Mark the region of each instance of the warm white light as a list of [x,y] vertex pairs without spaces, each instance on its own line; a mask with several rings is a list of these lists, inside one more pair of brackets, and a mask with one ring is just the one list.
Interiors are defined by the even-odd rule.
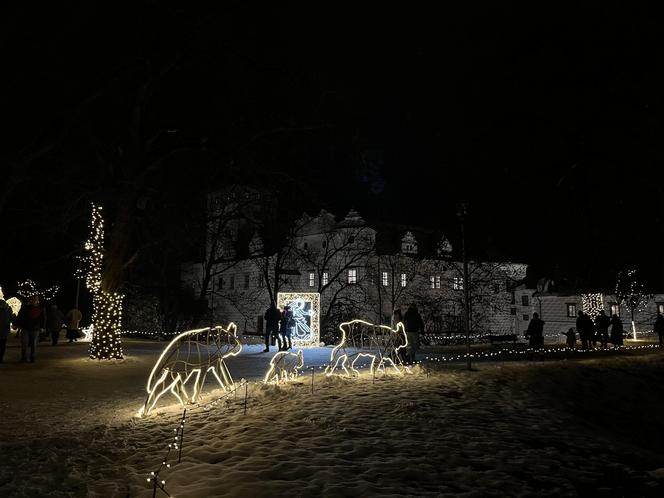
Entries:
[[[370,371],[373,376],[377,371],[387,372],[387,368],[393,369],[398,375],[403,373],[392,358],[394,358],[401,364],[400,350],[407,348],[408,342],[403,323],[399,322],[395,329],[382,325],[376,325],[362,320],[356,319],[348,322],[344,322],[339,325],[341,336],[340,342],[333,349],[330,356],[330,362],[325,371],[327,376],[333,375],[338,367],[343,370],[346,376],[352,376],[351,371],[359,376],[359,372],[355,365],[360,358],[367,358],[371,360]],[[411,371],[408,367],[402,365],[405,372]],[[354,353],[348,350],[358,349]]]
[[[161,353],[149,376],[146,388],[148,395],[144,405],[139,412],[139,416],[148,415],[162,395],[168,392],[174,395],[183,406],[188,402],[195,402],[198,398],[208,373],[212,373],[221,387],[230,391],[235,384],[224,360],[241,352],[242,347],[237,337],[237,326],[231,322],[226,329],[220,327],[195,329],[181,333],[172,340]],[[192,393],[187,392],[186,384],[194,378]]]
[[285,351],[277,352],[270,361],[270,367],[264,378],[264,383],[275,383],[284,382],[296,378],[298,374],[298,369],[300,369],[304,366],[303,351],[299,350],[297,353],[293,353]]

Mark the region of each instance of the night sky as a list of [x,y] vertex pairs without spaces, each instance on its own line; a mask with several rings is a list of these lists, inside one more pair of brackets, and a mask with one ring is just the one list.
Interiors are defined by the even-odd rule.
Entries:
[[[663,234],[661,146],[661,34],[654,15],[630,2],[584,2],[572,9],[510,2],[482,2],[438,8],[353,4],[261,6],[229,1],[213,10],[184,2],[135,2],[131,8],[101,7],[85,2],[6,8],[0,33],[3,58],[2,99],[2,180],[0,184],[0,221],[2,228],[0,284],[8,288],[23,278],[61,282],[70,291],[78,244],[85,238],[90,201],[108,204],[110,217],[130,188],[143,207],[133,238],[161,247],[163,232],[173,235],[164,244],[190,249],[171,251],[165,266],[196,253],[181,218],[196,212],[196,196],[229,183],[253,184],[278,191],[283,218],[306,208],[313,214],[323,207],[341,216],[353,206],[367,218],[439,228],[457,237],[456,203],[469,202],[469,243],[475,255],[531,262],[539,275],[565,276],[586,285],[608,286],[619,268],[635,264],[655,283],[662,273],[658,243]],[[132,143],[132,115],[140,95],[144,102],[140,127],[141,148]],[[147,264],[143,277],[156,269]]]

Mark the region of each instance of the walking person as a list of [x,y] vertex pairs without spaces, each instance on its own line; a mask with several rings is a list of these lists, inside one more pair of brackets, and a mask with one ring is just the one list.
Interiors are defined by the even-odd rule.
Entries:
[[61,327],[62,328],[64,319],[64,315],[58,307],[56,303],[52,303],[49,308],[46,314],[46,328],[51,338],[53,347],[58,344]]
[[295,325],[295,323],[292,312],[289,305],[285,305],[283,311],[281,315],[280,332],[282,338],[283,344],[280,348],[280,351],[284,351],[292,349],[291,337],[292,329]]
[[6,349],[6,344],[10,331],[11,324],[15,322],[15,317],[11,308],[6,302],[0,290],[0,363],[3,363],[4,354]]
[[656,319],[653,326],[653,330],[658,334],[659,342],[659,346],[664,346],[664,317],[658,311]]
[[416,362],[416,354],[420,345],[420,333],[424,333],[424,324],[421,316],[415,304],[413,303],[408,308],[403,318],[407,339],[407,362],[413,364]]
[[533,313],[533,317],[530,321],[526,332],[524,335],[529,341],[529,348],[536,350],[542,349],[544,345],[543,328],[545,323],[539,317],[538,312]]
[[623,324],[621,320],[616,314],[612,314],[611,323],[610,340],[615,350],[623,346],[623,339],[624,333]]
[[609,317],[605,313],[602,308],[599,313],[595,319],[595,325],[598,337],[601,343],[602,348],[606,349],[608,346],[609,332],[609,328],[611,321]]
[[80,337],[79,328],[80,322],[82,319],[82,314],[77,308],[73,308],[69,310],[65,317],[65,322],[67,329],[66,333],[66,337],[69,343],[76,341]]
[[279,350],[280,352],[282,349],[282,342],[279,333],[279,324],[281,320],[281,313],[274,303],[273,301],[270,306],[266,311],[264,315],[265,325],[266,323],[265,336],[265,348],[263,352],[269,352],[269,348],[271,339],[275,338],[277,342]]
[[570,327],[566,333],[562,334],[566,336],[566,347],[570,349],[575,349],[576,347],[576,336],[575,331],[573,327]]
[[38,295],[33,295],[30,300],[28,305],[22,307],[17,318],[17,323],[20,329],[21,339],[21,362],[27,362],[27,349],[30,348],[30,354],[29,361],[34,364],[35,356],[36,346],[40,331],[44,325],[44,311],[40,304],[40,300]]

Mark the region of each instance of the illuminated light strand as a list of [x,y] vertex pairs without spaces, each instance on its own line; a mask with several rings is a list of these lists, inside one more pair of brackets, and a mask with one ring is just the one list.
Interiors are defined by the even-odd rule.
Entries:
[[515,355],[538,354],[542,355],[556,353],[565,353],[567,352],[589,354],[587,353],[611,353],[624,350],[656,349],[661,347],[656,344],[649,345],[629,346],[622,346],[618,348],[605,348],[607,349],[595,348],[586,350],[567,348],[553,348],[535,349],[501,350],[493,352],[481,352],[468,354],[468,353],[440,357],[430,356],[425,357],[425,360],[440,362],[449,362],[465,360],[469,356],[475,359],[483,359],[507,355]]
[[263,380],[264,384],[286,382],[297,377],[299,373],[297,369],[301,369],[304,365],[303,351],[301,349],[296,353],[282,351],[275,353],[270,362],[270,366]]
[[[159,357],[150,373],[146,387],[148,395],[143,406],[138,412],[138,416],[148,415],[162,396],[169,391],[183,405],[197,401],[208,373],[212,373],[219,384],[224,390],[232,390],[235,384],[224,360],[229,357],[238,355],[243,348],[237,336],[237,326],[231,322],[226,329],[220,326],[190,330],[180,334],[170,341]],[[187,392],[186,384],[193,378],[195,379],[192,393]],[[184,359],[180,359],[180,353],[187,354]],[[194,355],[196,361],[192,361],[192,355]],[[199,339],[204,336],[205,342]]]
[[103,272],[104,222],[102,215],[102,207],[92,204],[92,213],[89,238],[83,246],[88,253],[85,258],[88,265],[88,270],[86,274],[86,286],[93,295],[92,333],[89,350],[89,356],[94,359],[123,359],[123,353],[121,345],[123,300],[124,296],[119,293],[106,291],[102,288]]
[[[342,323],[338,326],[341,331],[341,338],[339,342],[332,350],[330,356],[330,362],[325,371],[326,376],[332,376],[340,366],[347,377],[352,377],[351,371],[355,374],[360,375],[355,363],[361,358],[369,358],[371,375],[374,376],[377,371],[387,372],[386,366],[391,367],[400,375],[411,370],[401,361],[400,350],[407,348],[408,342],[403,323],[399,322],[395,329],[382,325],[377,325],[358,319]],[[366,335],[369,345],[370,354],[364,351],[349,354],[345,348],[353,347],[357,338],[355,333],[357,329],[356,325],[365,326],[370,332]],[[363,346],[365,336],[361,327],[359,340]],[[391,358],[395,357],[402,367],[402,372]],[[353,341],[353,346],[348,346],[349,338]],[[403,339],[398,345],[397,338]]]
[[171,465],[168,461],[172,450],[178,450],[179,456],[181,452],[181,445],[187,414],[187,410],[185,408],[177,428],[174,430],[175,434],[168,446],[165,457],[162,460],[161,464],[157,470],[153,471],[148,474],[147,482],[152,484],[153,492],[159,489],[169,496],[171,495],[165,489],[166,482],[164,479],[160,479],[160,474],[164,468],[170,469]]
[[603,295],[600,293],[590,293],[581,295],[582,301],[582,310],[593,319],[598,316],[600,312],[604,309],[603,300]]
[[53,299],[59,290],[59,285],[54,285],[45,289],[41,290],[34,281],[28,279],[23,282],[18,282],[18,289],[17,294],[24,298],[29,298],[35,295],[39,296],[45,301],[49,301]]

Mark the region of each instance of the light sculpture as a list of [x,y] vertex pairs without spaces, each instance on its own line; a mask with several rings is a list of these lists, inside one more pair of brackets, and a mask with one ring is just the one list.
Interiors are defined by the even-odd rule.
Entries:
[[89,238],[85,243],[85,248],[88,252],[87,261],[89,266],[86,276],[86,286],[93,295],[92,339],[90,343],[89,356],[94,359],[121,359],[123,355],[121,343],[122,304],[124,296],[120,293],[109,291],[103,288],[103,278],[104,223],[102,215],[102,207],[93,204]]
[[317,346],[320,341],[320,293],[300,293],[280,292],[277,296],[277,305],[282,311],[285,305],[289,305],[295,321],[295,326],[292,332],[291,339],[292,343],[297,346]]
[[[146,388],[148,394],[144,405],[138,412],[139,416],[148,415],[165,392],[173,394],[183,406],[197,401],[208,373],[211,373],[223,389],[232,390],[234,382],[225,362],[226,358],[235,356],[241,352],[242,347],[237,337],[237,329],[235,324],[231,322],[226,329],[220,326],[190,330],[177,335],[165,348],[151,371]],[[186,386],[192,378],[193,385],[188,392]]]
[[264,384],[273,383],[285,382],[298,376],[298,370],[304,366],[303,350],[299,350],[297,353],[293,353],[285,351],[277,352],[270,361],[270,367],[264,378]]
[[581,294],[582,302],[582,311],[594,319],[597,315],[598,317],[600,311],[604,309],[603,300],[603,295],[600,293],[592,293],[588,294]]
[[407,348],[408,342],[403,323],[399,322],[395,329],[382,325],[377,325],[358,319],[340,323],[341,337],[340,342],[333,349],[330,356],[330,362],[325,371],[327,376],[332,376],[339,368],[347,376],[360,375],[357,366],[360,359],[368,359],[370,363],[370,371],[373,376],[378,371],[385,373],[389,370],[399,374],[411,371],[401,360],[401,352]]

